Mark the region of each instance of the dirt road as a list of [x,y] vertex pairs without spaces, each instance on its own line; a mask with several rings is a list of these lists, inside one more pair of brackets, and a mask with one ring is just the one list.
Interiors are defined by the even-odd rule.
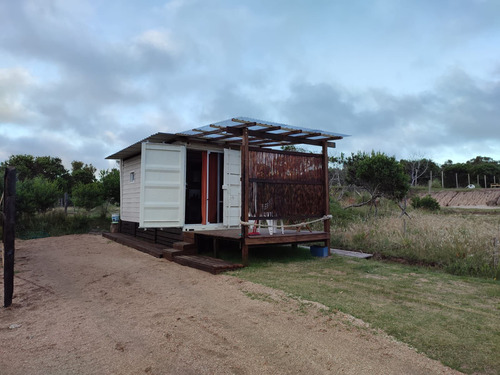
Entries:
[[143,254],[95,235],[74,235],[18,242],[16,250],[16,281],[14,304],[9,309],[0,308],[0,371],[1,375],[20,374],[425,374],[457,374],[451,370],[380,333],[376,333],[340,314],[324,313],[321,306],[302,302],[274,290],[224,275],[215,276]]

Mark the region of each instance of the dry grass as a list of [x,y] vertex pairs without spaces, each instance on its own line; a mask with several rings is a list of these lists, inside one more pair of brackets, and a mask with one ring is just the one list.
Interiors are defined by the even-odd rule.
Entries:
[[332,234],[333,245],[338,247],[364,251],[374,253],[381,257],[402,258],[410,262],[427,264],[442,267],[455,274],[496,278],[500,277],[498,261],[500,250],[499,246],[494,246],[494,239],[500,239],[500,218],[496,215],[430,213],[416,210],[410,213],[411,218],[403,218],[396,212],[389,213],[381,217],[370,217],[353,221],[344,227],[332,227]]

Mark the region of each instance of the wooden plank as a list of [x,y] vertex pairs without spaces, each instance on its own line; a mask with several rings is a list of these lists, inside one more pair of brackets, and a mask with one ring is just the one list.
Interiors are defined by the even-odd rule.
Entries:
[[[329,198],[330,200],[329,191],[328,165],[328,151],[326,142],[324,142],[322,147],[323,161],[323,168],[324,176],[323,174],[324,190],[324,215],[329,215],[329,205],[330,207]],[[324,227],[324,232],[328,233],[328,237],[325,241],[325,245],[328,249],[328,255],[331,255],[330,242],[331,241],[330,234],[330,219],[323,221]]]
[[166,260],[174,261],[174,257],[177,255],[182,255],[184,251],[171,248],[167,248],[163,250],[163,258],[168,259]]
[[316,232],[304,234],[301,232],[298,233],[281,235],[281,234],[270,236],[269,235],[251,236],[246,239],[246,243],[249,245],[259,245],[274,244],[303,243],[320,241],[324,241],[329,239],[329,234],[324,232]]
[[244,266],[241,264],[236,264],[219,259],[206,256],[194,255],[180,255],[174,257],[174,262],[183,265],[187,266],[215,274],[231,270],[242,268]]
[[163,251],[165,247],[161,245],[149,243],[131,236],[120,233],[103,233],[102,236],[109,239],[121,244],[135,249],[153,256],[159,258],[163,257]]
[[[249,155],[248,132],[248,128],[244,127],[242,134],[242,138],[241,155],[242,161],[241,165],[242,171],[242,201],[241,216],[243,222],[248,222],[249,212]],[[248,226],[244,225],[241,225],[241,237],[242,241],[241,245],[242,255],[242,260],[243,264],[248,265],[248,246],[246,242],[248,235]]]
[[133,236],[135,235],[136,228],[135,230],[135,228],[137,223],[126,221],[120,221],[120,232],[125,234],[129,234]]
[[332,255],[333,254],[334,254],[342,256],[353,257],[365,259],[371,258],[374,255],[372,254],[350,251],[338,249],[330,249]]

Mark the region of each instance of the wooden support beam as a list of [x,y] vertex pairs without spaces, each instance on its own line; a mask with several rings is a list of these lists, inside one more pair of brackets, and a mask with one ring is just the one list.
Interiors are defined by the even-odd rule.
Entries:
[[[241,185],[242,191],[241,195],[242,200],[241,213],[241,222],[248,222],[249,216],[249,153],[248,132],[248,128],[243,128],[242,131],[241,158]],[[248,235],[248,226],[244,225],[241,225],[241,237],[242,259],[243,264],[246,265],[248,264],[248,246],[246,242]]]
[[7,167],[5,171],[4,180],[4,192],[3,215],[3,222],[4,266],[4,307],[9,307],[12,303],[14,287],[14,269],[15,247],[15,215],[16,171],[15,167]]
[[[248,130],[248,135],[254,137],[264,139],[272,140],[282,142],[288,142],[294,144],[307,144],[312,145],[321,146],[325,140],[328,141],[341,138],[339,137],[327,136],[326,138],[320,139],[308,139],[306,135],[298,137],[284,135],[273,133],[269,133],[264,130]],[[227,132],[232,133],[237,135],[241,134],[242,128],[227,127]],[[334,148],[334,142],[329,146]]]
[[[328,146],[326,140],[322,146],[323,163],[324,179],[324,215],[329,215],[329,208],[330,204],[329,200],[330,198],[329,190],[328,159]],[[325,245],[328,249],[328,255],[331,255],[330,242],[331,242],[330,237],[330,226],[331,224],[329,219],[324,221],[324,232],[328,233],[328,238],[325,242]]]

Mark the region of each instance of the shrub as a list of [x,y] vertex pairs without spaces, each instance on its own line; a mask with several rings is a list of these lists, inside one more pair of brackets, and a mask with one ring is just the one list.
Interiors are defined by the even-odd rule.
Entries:
[[109,227],[109,217],[93,217],[85,214],[71,215],[66,215],[60,211],[53,211],[43,215],[38,214],[29,216],[25,215],[16,223],[16,237],[23,239],[30,239],[53,236],[59,236],[63,235],[88,233],[93,228],[100,228],[105,229]]
[[429,195],[426,196],[422,198],[418,196],[413,197],[411,203],[412,207],[416,209],[422,208],[431,211],[435,211],[440,209],[440,205],[439,205],[438,201]]
[[88,211],[104,203],[103,193],[103,189],[102,184],[95,182],[87,184],[78,184],[73,190],[73,194],[72,199],[75,205],[75,206],[84,208]]
[[28,179],[24,181],[18,182],[16,189],[16,209],[18,213],[31,215],[37,212],[45,213],[49,209],[54,207],[61,193],[56,182],[45,179],[41,177],[36,177],[33,179]]

